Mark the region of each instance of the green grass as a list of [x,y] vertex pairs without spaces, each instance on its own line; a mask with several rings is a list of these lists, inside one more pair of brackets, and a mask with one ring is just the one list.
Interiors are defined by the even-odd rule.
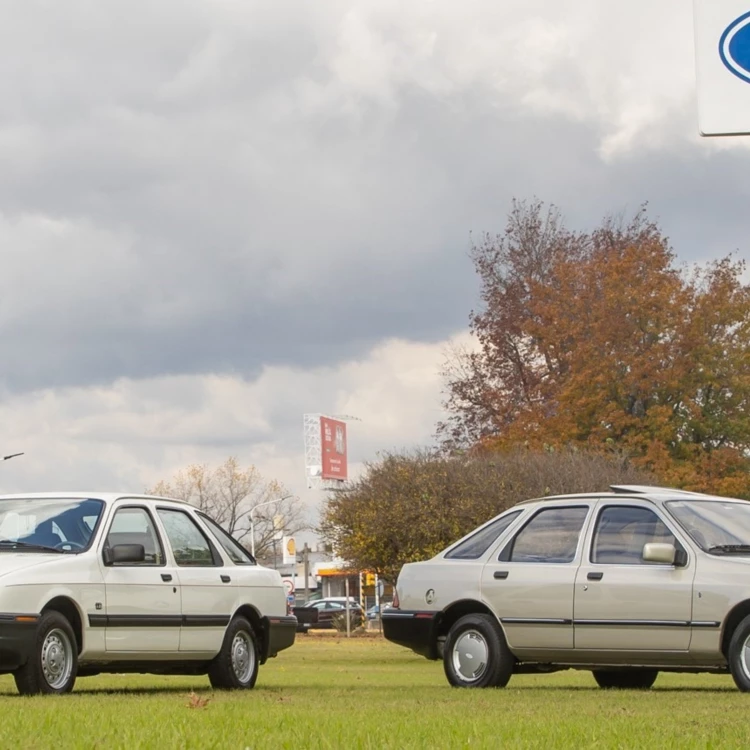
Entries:
[[[262,667],[256,689],[243,693],[213,692],[204,678],[115,675],[81,679],[71,696],[23,698],[16,696],[12,677],[0,677],[1,738],[6,748],[218,748],[227,749],[294,748],[298,750],[325,748],[548,748],[738,748],[750,746],[750,696],[737,692],[730,677],[661,674],[652,691],[601,691],[588,673],[564,672],[543,676],[518,676],[503,690],[459,690],[448,687],[440,663],[427,661],[378,638],[300,637],[296,645]],[[191,690],[210,702],[203,708],[189,708]]]

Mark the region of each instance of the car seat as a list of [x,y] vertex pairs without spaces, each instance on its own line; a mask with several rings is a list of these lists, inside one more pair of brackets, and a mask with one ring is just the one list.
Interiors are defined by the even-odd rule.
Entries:
[[27,537],[23,538],[24,543],[36,544],[50,547],[54,547],[58,545],[63,541],[59,535],[53,530],[52,521],[48,520],[39,524],[33,533]]

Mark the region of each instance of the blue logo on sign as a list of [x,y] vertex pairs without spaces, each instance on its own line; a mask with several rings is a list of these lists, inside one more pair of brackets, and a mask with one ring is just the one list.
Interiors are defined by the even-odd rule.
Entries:
[[719,50],[722,61],[729,71],[739,78],[750,83],[750,11],[732,22],[722,35],[719,45]]

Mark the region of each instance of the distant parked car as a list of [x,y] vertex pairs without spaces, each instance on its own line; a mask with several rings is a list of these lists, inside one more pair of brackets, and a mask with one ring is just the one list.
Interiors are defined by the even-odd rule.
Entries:
[[661,671],[730,673],[739,689],[750,692],[750,502],[654,487],[616,486],[608,492],[552,497],[524,502],[495,517],[430,560],[405,565],[398,576],[395,606],[382,614],[385,637],[431,659],[441,658],[449,684],[462,687],[504,687],[514,673],[547,672],[570,668],[589,670],[602,688],[650,688]]
[[0,673],[12,673],[20,694],[69,693],[77,677],[105,673],[207,674],[216,688],[253,688],[260,664],[294,643],[297,620],[287,614],[286,596],[279,572],[260,566],[242,546],[204,513],[181,501],[137,495],[60,493],[0,496]]
[[367,620],[372,621],[377,619],[380,613],[381,608],[384,611],[388,609],[392,606],[391,603],[383,603],[380,605],[374,605],[366,611],[366,616]]
[[[330,597],[309,602],[303,609],[313,609],[317,611],[317,621],[311,622],[302,622],[304,617],[300,617],[300,624],[297,629],[303,632],[312,629],[326,629],[337,628],[342,630],[346,629],[346,597]],[[355,599],[349,598],[349,607],[350,627],[354,628],[359,627],[363,624],[365,616],[361,606]]]

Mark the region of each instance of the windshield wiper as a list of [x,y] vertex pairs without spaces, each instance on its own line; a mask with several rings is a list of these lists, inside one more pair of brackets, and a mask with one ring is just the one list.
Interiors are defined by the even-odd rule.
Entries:
[[27,549],[31,549],[55,552],[56,553],[64,553],[63,550],[53,547],[44,545],[4,539],[5,540],[0,540],[0,548],[9,548],[14,549],[18,548]]
[[711,547],[706,551],[711,554],[727,554],[750,555],[750,545],[742,544],[726,544],[724,545],[719,545]]

